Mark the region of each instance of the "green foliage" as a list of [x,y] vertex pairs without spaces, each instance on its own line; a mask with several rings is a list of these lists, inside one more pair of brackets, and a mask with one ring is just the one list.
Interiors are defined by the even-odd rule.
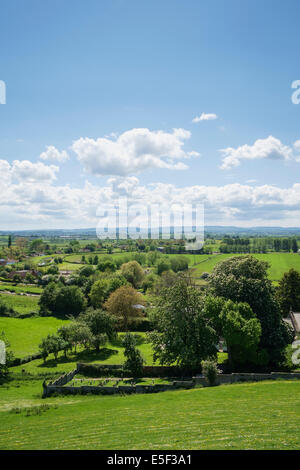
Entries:
[[90,298],[92,306],[96,308],[100,308],[108,298],[110,294],[116,290],[120,287],[127,284],[126,280],[123,276],[113,275],[111,276],[103,277],[94,283],[91,288],[90,294]]
[[3,298],[0,297],[0,316],[14,316],[14,312],[15,313],[13,309],[7,305],[3,299]]
[[287,273],[285,273],[280,281],[278,286],[276,290],[276,297],[279,303],[282,314],[286,317],[291,309],[294,311],[299,312],[300,310],[300,273],[294,269],[290,269]]
[[251,256],[240,256],[230,258],[218,264],[214,269],[209,279],[209,283],[214,295],[226,298],[236,302],[248,303],[261,324],[261,336],[259,347],[261,351],[260,358],[272,365],[277,366],[283,359],[286,346],[291,343],[293,338],[287,325],[282,321],[279,306],[274,295],[274,290],[271,283],[267,277],[267,272],[268,264],[260,261]]
[[109,340],[113,340],[116,336],[115,323],[115,319],[110,315],[106,312],[99,310],[88,309],[87,311],[79,316],[77,320],[78,324],[84,325],[88,327],[91,333],[91,343],[96,350],[99,351],[100,347],[104,345]]
[[163,272],[168,271],[171,269],[171,264],[168,258],[159,258],[156,264],[156,273],[159,275],[161,275]]
[[127,331],[133,319],[144,314],[143,313],[140,308],[136,308],[136,305],[145,305],[145,301],[142,295],[129,285],[124,285],[126,286],[122,286],[111,293],[107,301],[105,302],[104,307],[110,314],[118,318],[120,323],[120,327]]
[[127,263],[126,263],[121,266],[121,272],[125,279],[133,285],[133,287],[138,288],[141,284],[142,281],[144,277],[144,272],[141,266],[137,261],[134,260]]
[[208,322],[202,307],[203,302],[199,291],[187,285],[186,280],[179,279],[177,283],[163,290],[159,299],[155,314],[153,317],[156,327],[156,331],[149,333],[149,337],[152,343],[154,352],[154,360],[158,359],[161,364],[170,364],[175,363],[181,366],[195,366],[200,365],[201,361],[210,357],[215,357],[217,351],[215,345],[218,341],[218,337],[209,320]]
[[102,272],[115,272],[117,268],[116,264],[111,260],[109,259],[105,259],[107,260],[102,260],[99,262],[98,263],[97,269]]
[[186,258],[179,256],[174,256],[170,258],[170,264],[171,268],[175,273],[180,271],[184,271],[188,269],[188,261]]
[[95,272],[94,268],[91,266],[85,266],[81,268],[79,272],[79,275],[84,277],[88,277],[94,274]]
[[42,314],[49,312],[53,314],[63,315],[65,316],[70,315],[77,316],[81,312],[85,310],[86,306],[86,300],[83,293],[79,287],[75,286],[65,286],[54,283],[49,283],[44,289],[39,301],[40,309]]
[[51,265],[47,270],[47,274],[49,274],[54,275],[59,273],[59,269],[57,265],[55,264]]
[[124,354],[125,358],[126,358],[125,362],[123,366],[124,371],[129,371],[130,375],[134,377],[142,377],[143,371],[144,360],[141,355],[140,351],[136,347],[136,342],[135,338],[132,334],[128,333],[123,337],[123,345],[125,349]]
[[209,385],[209,386],[213,386],[216,384],[217,374],[221,372],[220,371],[217,366],[217,362],[216,362],[212,360],[201,361],[202,373],[205,377]]
[[41,354],[44,361],[45,362],[49,354],[53,353],[55,358],[55,360],[57,360],[59,352],[66,349],[67,348],[67,344],[65,340],[61,337],[57,335],[53,334],[48,334],[47,337],[42,340],[39,346],[39,349]]

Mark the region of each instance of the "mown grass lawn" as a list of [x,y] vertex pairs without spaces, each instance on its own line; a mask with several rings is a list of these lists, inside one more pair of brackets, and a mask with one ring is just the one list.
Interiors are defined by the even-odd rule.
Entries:
[[[227,385],[211,388],[205,388],[161,393],[123,396],[101,396],[55,397],[42,400],[40,396],[41,386],[36,382],[31,382],[26,386],[17,388],[13,382],[8,389],[0,387],[0,449],[103,449],[110,450],[163,449],[300,449],[300,382],[292,381],[272,381],[267,382]],[[24,410],[18,414],[9,411],[13,405],[22,408],[37,406],[47,404],[52,407],[42,415],[27,416]]]

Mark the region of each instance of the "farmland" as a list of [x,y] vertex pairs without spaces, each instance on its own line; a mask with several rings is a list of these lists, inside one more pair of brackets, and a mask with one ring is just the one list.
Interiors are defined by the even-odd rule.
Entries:
[[38,352],[38,345],[43,337],[44,337],[48,334],[56,332],[57,328],[68,322],[67,320],[60,320],[53,317],[47,317],[43,318],[37,317],[27,318],[23,319],[0,317],[0,332],[5,331],[6,336],[16,357],[24,357]]
[[[164,392],[159,394],[104,397],[93,396],[79,397],[55,397],[42,400],[40,381],[27,381],[20,378],[0,389],[0,410],[1,416],[0,449],[124,449],[128,450],[143,449],[300,449],[299,429],[300,383],[291,381],[266,382],[228,385],[211,388],[202,388],[185,391]],[[40,414],[31,411],[42,405],[50,405],[49,409]]]
[[12,307],[17,313],[22,314],[28,314],[32,312],[38,312],[39,308],[38,307],[38,302],[39,296],[25,296],[10,294],[4,294],[0,294],[0,299],[2,299],[8,307]]
[[[299,254],[289,253],[269,253],[265,254],[252,254],[256,259],[270,263],[270,267],[268,270],[268,275],[270,280],[274,281],[278,281],[282,276],[286,272],[290,269],[293,268],[299,271],[300,269],[300,258]],[[195,276],[200,275],[204,272],[211,272],[213,269],[219,262],[234,256],[242,256],[238,254],[216,254],[211,256],[203,255],[196,255],[196,263],[189,266],[195,270]]]
[[[3,426],[0,432],[0,449],[213,449],[299,449],[300,445],[297,429],[300,423],[299,406],[300,382],[288,381],[249,383],[142,395],[124,396],[77,396],[41,398],[43,379],[50,380],[75,368],[78,362],[123,365],[125,361],[124,348],[121,341],[124,334],[119,332],[117,339],[102,344],[99,351],[81,346],[68,351],[66,356],[60,351],[56,360],[51,351],[45,360],[37,359],[11,368],[11,377],[0,389],[0,410]],[[0,317],[0,333],[4,331],[15,357],[20,358],[39,352],[39,344],[47,335],[56,333],[58,328],[69,323],[67,316],[57,317],[53,316],[18,318]],[[19,315],[39,311],[38,301],[44,288],[37,284],[32,285],[3,281],[0,285],[0,298]],[[197,281],[207,283],[199,277],[205,272],[210,273],[219,262],[238,254],[158,254],[161,258],[183,257],[188,260],[190,272]],[[296,253],[280,253],[252,254],[256,259],[269,262],[268,276],[275,284],[290,267],[300,270],[300,256]],[[57,265],[60,271],[76,271],[89,264],[89,256],[98,256],[98,260],[107,259],[127,261],[134,252],[126,253],[114,252],[110,255],[95,251],[85,255],[86,265],[82,261],[83,253],[65,254]],[[145,332],[139,332],[137,345],[146,365],[153,365],[153,350]],[[45,275],[55,256],[38,256],[29,261]],[[145,252],[143,267],[148,273],[155,273],[155,264],[149,263]],[[218,364],[227,360],[227,353],[218,352]],[[152,295],[146,291],[144,298],[148,303],[152,302]],[[94,267],[93,282],[102,274]],[[38,267],[45,259],[48,266]],[[115,381],[110,378],[107,383],[112,385]],[[163,383],[165,379],[161,377],[158,381]],[[26,433],[21,431],[26,425]]]

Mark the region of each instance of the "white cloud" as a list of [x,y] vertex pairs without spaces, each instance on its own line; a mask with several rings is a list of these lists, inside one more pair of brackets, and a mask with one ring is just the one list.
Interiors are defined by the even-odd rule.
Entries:
[[220,168],[226,170],[239,166],[242,160],[266,159],[275,160],[290,160],[293,156],[293,150],[288,146],[282,144],[280,140],[270,135],[267,139],[259,139],[251,146],[245,145],[235,148],[230,147],[219,150],[223,155],[223,159]]
[[69,159],[69,157],[68,153],[64,150],[60,152],[56,147],[52,146],[47,146],[45,151],[40,154],[40,158],[44,160],[50,160],[59,162],[63,162]]
[[50,183],[56,179],[56,174],[59,170],[59,167],[52,165],[48,166],[41,162],[33,163],[27,160],[19,161],[20,160],[15,160],[9,170],[11,177],[20,181],[21,182],[27,182],[31,183],[40,182],[45,182]]
[[10,184],[11,178],[11,167],[9,163],[5,160],[0,160],[0,168],[1,182],[1,186],[3,187],[9,184]]
[[103,138],[99,138],[95,140],[90,138],[81,138],[73,142],[71,149],[76,153],[78,159],[82,164],[87,172],[96,175],[115,175],[124,176],[154,168],[182,170],[187,168],[186,164],[178,160],[183,160],[200,155],[197,151],[187,152],[183,149],[185,139],[190,139],[191,133],[183,129],[175,129],[170,133],[163,131],[151,131],[146,128],[136,128],[125,132],[116,139]]
[[[239,226],[270,225],[294,226],[300,218],[300,184],[295,184],[288,188],[282,188],[272,185],[227,184],[223,186],[211,186],[199,185],[183,187],[178,187],[172,184],[155,183],[146,185],[142,185],[136,177],[112,177],[101,187],[92,185],[87,181],[83,187],[57,186],[46,180],[42,179],[33,181],[32,177],[13,182],[6,186],[1,186],[0,193],[0,216],[2,229],[16,228],[77,228],[96,227],[99,220],[97,216],[97,210],[107,204],[111,204],[121,196],[127,196],[131,202],[141,202],[145,204],[158,203],[168,206],[172,203],[203,203],[205,208],[205,219],[207,225],[235,225]],[[4,169],[9,180],[12,175],[12,167],[3,159],[0,163],[0,169]]]
[[217,115],[213,113],[203,113],[199,116],[196,116],[192,121],[193,123],[197,123],[201,121],[213,120],[217,119]]

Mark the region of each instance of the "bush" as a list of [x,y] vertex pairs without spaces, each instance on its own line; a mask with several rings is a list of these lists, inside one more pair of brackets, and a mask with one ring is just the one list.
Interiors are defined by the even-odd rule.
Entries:
[[208,279],[209,277],[209,273],[207,272],[203,272],[200,277],[202,279]]
[[217,366],[216,362],[212,360],[201,361],[202,371],[202,372],[206,379],[209,385],[210,386],[214,386],[216,383],[217,374],[221,372],[220,371]]
[[123,344],[125,348],[124,355],[127,358],[123,366],[123,371],[129,371],[133,377],[141,377],[143,374],[143,368],[144,360],[141,355],[140,351],[136,347],[136,341],[133,335],[127,333],[123,340]]

